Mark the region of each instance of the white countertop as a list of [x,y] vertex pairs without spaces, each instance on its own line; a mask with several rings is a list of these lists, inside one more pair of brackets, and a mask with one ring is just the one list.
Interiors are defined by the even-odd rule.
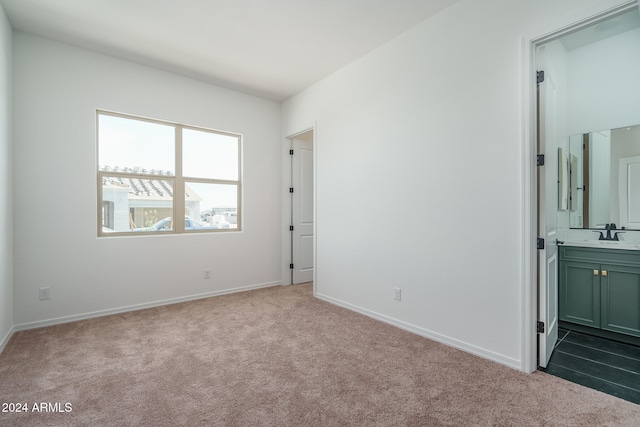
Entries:
[[640,242],[611,241],[605,240],[602,241],[598,240],[565,240],[562,245],[567,246],[590,247],[594,248],[609,249],[640,250]]

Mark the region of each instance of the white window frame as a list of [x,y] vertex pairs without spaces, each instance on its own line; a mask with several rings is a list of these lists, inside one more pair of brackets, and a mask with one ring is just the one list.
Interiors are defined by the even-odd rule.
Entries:
[[[165,235],[238,232],[242,230],[242,155],[243,139],[242,134],[189,125],[110,111],[97,109],[96,114],[96,160],[97,182],[97,237],[134,236]],[[185,221],[173,221],[173,227],[171,231],[119,232],[103,232],[103,181],[104,177],[114,177],[140,179],[155,179],[169,181],[173,181],[173,218],[184,218],[186,213],[185,204],[185,184],[189,182],[211,184],[237,185],[237,227],[233,228],[208,229],[204,230],[185,230]],[[99,163],[99,119],[101,115],[112,116],[126,119],[158,124],[174,127],[175,133],[175,166],[173,175],[166,175],[107,170],[101,170]],[[187,177],[183,176],[182,150],[182,131],[185,129],[193,130],[234,137],[238,139],[238,175],[237,180],[216,179],[195,177]]]

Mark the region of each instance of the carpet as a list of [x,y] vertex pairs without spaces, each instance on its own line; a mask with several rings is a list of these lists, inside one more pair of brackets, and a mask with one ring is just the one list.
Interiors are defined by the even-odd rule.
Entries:
[[[540,372],[526,374],[424,338],[312,297],[312,284],[273,287],[86,320],[15,333],[0,356],[1,426],[206,426],[470,426],[474,425],[563,426],[640,426],[640,406]],[[17,404],[27,410],[15,413]]]

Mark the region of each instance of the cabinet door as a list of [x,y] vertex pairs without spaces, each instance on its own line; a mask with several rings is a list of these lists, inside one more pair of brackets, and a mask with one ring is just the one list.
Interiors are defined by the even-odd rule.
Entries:
[[600,300],[601,296],[600,287],[600,265],[591,263],[573,262],[568,261],[561,264],[559,289],[560,293],[559,298],[559,316],[560,320],[593,327],[600,327]]
[[626,267],[614,265],[603,265],[601,277],[601,328],[607,330],[640,337],[640,268],[634,267]]

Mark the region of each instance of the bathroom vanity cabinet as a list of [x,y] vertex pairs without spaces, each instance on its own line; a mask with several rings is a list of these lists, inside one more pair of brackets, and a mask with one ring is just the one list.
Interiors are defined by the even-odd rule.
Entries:
[[559,246],[559,278],[558,311],[560,321],[590,327],[594,331],[602,331],[606,334],[613,333],[640,338],[640,251],[570,246]]

